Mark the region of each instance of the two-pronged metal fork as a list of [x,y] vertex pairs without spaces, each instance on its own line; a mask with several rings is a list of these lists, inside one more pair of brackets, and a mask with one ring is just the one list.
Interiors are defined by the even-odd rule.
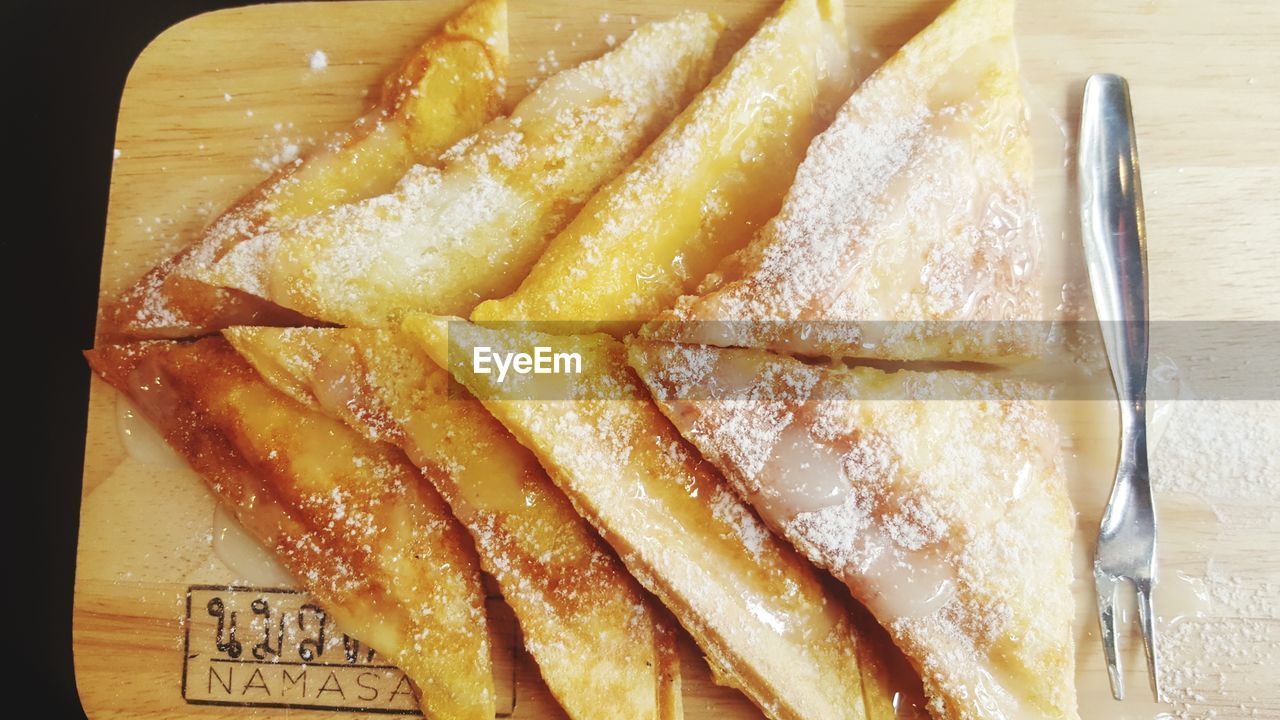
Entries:
[[1148,323],[1145,232],[1138,159],[1128,86],[1124,78],[1114,75],[1094,75],[1085,84],[1079,148],[1078,178],[1085,257],[1103,340],[1119,402],[1122,433],[1118,467],[1111,496],[1100,526],[1094,565],[1094,574],[1102,641],[1114,698],[1124,699],[1124,687],[1117,651],[1116,593],[1123,581],[1134,584],[1152,692],[1160,700],[1152,594],[1155,578],[1156,521],[1148,470],[1146,408],[1148,357]]

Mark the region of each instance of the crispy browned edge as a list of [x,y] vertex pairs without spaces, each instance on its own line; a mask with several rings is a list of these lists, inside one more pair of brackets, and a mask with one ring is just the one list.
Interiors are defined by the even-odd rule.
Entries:
[[[290,502],[266,482],[260,481],[259,469],[237,449],[229,436],[206,418],[195,402],[176,391],[165,394],[164,419],[145,403],[139,403],[139,410],[205,481],[206,486],[232,509],[241,525],[275,554],[295,578],[307,577],[304,568],[316,568],[323,576],[341,562],[363,577],[371,576],[370,568],[322,534],[314,533],[287,509]],[[220,335],[192,341],[154,340],[100,346],[83,352],[92,369],[106,382],[131,399],[138,400],[130,390],[134,374],[146,363],[158,359],[174,348],[201,348],[201,370],[229,375],[241,382],[266,384],[259,374]],[[305,582],[306,589],[328,607],[355,616],[366,601],[365,597],[337,598]],[[455,547],[478,567],[478,560],[465,530],[457,525],[451,535],[466,540]],[[448,507],[429,482],[419,482],[419,490],[440,509]],[[456,525],[456,521],[445,511],[440,516]],[[294,542],[305,535],[311,543]],[[279,393],[283,402],[297,402]],[[291,548],[287,554],[277,551],[284,546]],[[256,512],[243,511],[250,505]]]

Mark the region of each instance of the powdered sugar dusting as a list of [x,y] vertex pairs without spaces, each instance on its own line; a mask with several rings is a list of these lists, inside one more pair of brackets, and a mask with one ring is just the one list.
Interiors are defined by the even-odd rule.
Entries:
[[[781,211],[746,248],[707,279],[701,298],[685,297],[664,319],[759,321],[1013,320],[1038,318],[1040,313],[1036,267],[1041,232],[1030,197],[1031,174],[1026,109],[1019,92],[1008,18],[964,17],[948,36],[948,16],[990,12],[974,2],[945,15],[865,82],[811,146]],[[878,328],[818,323],[802,332],[782,324],[745,323],[731,343],[817,354],[914,359],[997,357],[1031,351],[1032,338],[1016,323],[1004,323],[994,337],[962,342],[941,326],[905,322],[881,338]],[[720,344],[727,339],[675,324],[650,326],[652,336]]]
[[[1261,401],[1222,402],[1197,400],[1172,402],[1166,428],[1151,452],[1151,476],[1158,504],[1190,501],[1206,505],[1216,518],[1215,533],[1207,538],[1180,530],[1181,512],[1172,510],[1161,518],[1162,567],[1176,561],[1178,572],[1163,571],[1155,594],[1162,688],[1171,707],[1170,716],[1179,720],[1209,717],[1267,717],[1274,706],[1266,704],[1269,677],[1258,668],[1274,668],[1280,658],[1280,573],[1235,548],[1263,547],[1280,535],[1275,508],[1280,502],[1280,490],[1275,482],[1280,446],[1280,403]],[[1195,613],[1177,603],[1179,585],[1187,585],[1199,599]],[[1198,555],[1208,555],[1203,566],[1187,560]]]
[[[770,523],[813,560],[843,579],[892,632],[899,645],[923,665],[926,689],[941,711],[975,713],[975,693],[986,695],[1011,718],[1026,708],[1074,708],[1071,636],[1070,556],[1072,520],[1052,421],[1030,404],[1013,399],[1018,391],[966,374],[823,370],[761,351],[715,350],[714,368],[707,370],[707,351],[651,342],[632,343],[631,360],[673,421]],[[967,400],[927,402],[946,382],[964,388]],[[1027,684],[1023,672],[1011,679],[1000,669],[1014,662],[1044,682]],[[696,385],[676,386],[672,378],[697,377]],[[679,367],[688,358],[695,372]]]
[[[274,175],[244,195],[228,211],[177,256],[156,267],[103,313],[103,336],[185,337],[202,335],[234,324],[300,324],[307,319],[242,293],[230,292],[196,277],[232,246],[258,233],[274,229],[278,222],[339,202],[348,202],[389,189],[391,179],[362,173],[328,172],[338,166],[396,167],[414,159],[431,163],[444,148],[433,145],[472,131],[486,116],[503,88],[493,63],[505,64],[507,52],[504,24],[489,24],[498,18],[480,17],[453,24],[450,34],[433,36],[389,83],[399,92],[390,93],[369,114],[356,121],[349,132],[333,136],[313,153],[304,151],[316,145],[313,139],[292,131],[293,123],[275,122],[275,138],[266,132],[255,166]],[[449,93],[426,96],[419,92],[422,62],[447,62],[463,45],[469,45],[476,30],[484,30],[482,41],[491,47],[491,61],[455,78],[470,89],[461,100]],[[447,103],[454,118],[441,115],[440,137],[417,147],[403,142],[409,115],[433,115]],[[317,73],[326,70],[330,58],[318,48],[307,56],[308,66]],[[235,99],[229,91],[222,96],[227,104]]]
[[[744,245],[753,230],[774,213],[801,157],[797,140],[807,138],[825,121],[832,98],[846,98],[850,89],[842,15],[833,8],[829,17],[813,3],[791,3],[767,20],[715,78],[626,172],[594,197],[574,221],[554,240],[545,259],[534,268],[529,281],[510,297],[481,304],[474,315],[478,319],[632,320],[652,318],[706,273],[714,260]],[[776,71],[781,61],[792,69],[783,76]],[[637,254],[631,248],[642,241],[645,252]]]
[[[577,508],[620,553],[628,570],[669,607],[706,653],[717,674],[745,691],[759,706],[774,707],[777,715],[850,716],[859,686],[846,681],[857,669],[847,615],[840,600],[823,589],[814,573],[765,530],[750,509],[732,494],[713,470],[690,453],[672,450],[682,442],[626,367],[623,347],[605,336],[556,337],[537,334],[536,341],[560,351],[576,350],[595,372],[574,377],[573,403],[489,399],[484,403],[536,454]],[[481,397],[502,397],[492,375],[475,375],[455,366],[455,376]],[[511,334],[473,326],[465,335],[469,341],[504,348]],[[771,678],[768,688],[748,679],[754,676]],[[464,333],[450,331],[449,341],[457,341]]]
[[509,287],[534,262],[545,243],[600,184],[621,169],[674,114],[700,80],[716,34],[711,19],[703,14],[686,13],[674,20],[643,27],[614,52],[553,77],[522,101],[510,118],[496,120],[457,150],[446,154],[444,169],[418,168],[403,178],[393,193],[331,209],[274,233],[263,234],[229,251],[201,279],[250,291],[320,319],[347,324],[378,324],[404,310],[413,308],[448,314],[465,314],[479,299]]
[[[661,618],[615,556],[538,467],[536,462],[474,399],[451,396],[445,374],[397,332],[369,329],[290,329],[244,328],[226,332],[237,346],[279,388],[292,394],[301,386],[312,399],[371,439],[389,440],[402,447],[446,501],[475,541],[483,569],[492,574],[519,619],[524,642],[559,701],[575,712],[586,712],[598,696],[620,686],[634,690],[614,699],[618,709],[636,717],[654,714],[661,696],[656,687],[667,671],[658,638],[665,632]],[[583,656],[594,658],[593,672],[584,676],[579,662]],[[348,503],[334,502],[339,517]]]
[[[156,342],[104,347],[93,356],[94,368],[133,400],[261,544],[274,550],[288,570],[351,630],[378,637],[378,648],[422,686],[442,685],[469,697],[484,697],[490,683],[488,635],[485,631],[479,572],[457,538],[459,532],[439,498],[419,482],[416,471],[394,449],[365,442],[342,425],[274,392],[220,339],[212,338],[190,343]],[[448,675],[415,660],[411,645],[426,639],[454,657]],[[408,636],[376,632],[385,625],[404,629]]]

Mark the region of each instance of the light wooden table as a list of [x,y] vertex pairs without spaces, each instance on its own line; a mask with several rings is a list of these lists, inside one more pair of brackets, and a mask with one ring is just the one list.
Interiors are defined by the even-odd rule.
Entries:
[[[1208,2],[1153,0],[1061,2],[1034,0],[1020,6],[1019,37],[1024,71],[1037,114],[1059,116],[1073,134],[1079,88],[1089,72],[1123,72],[1132,82],[1147,203],[1153,319],[1280,320],[1275,287],[1280,283],[1280,59],[1280,4],[1267,0]],[[120,114],[102,277],[103,298],[116,294],[264,175],[264,162],[348,124],[365,106],[364,93],[461,2],[315,3],[252,7],[199,16],[168,30],[147,48],[129,75]],[[333,712],[186,704],[182,695],[185,650],[210,641],[205,585],[224,587],[258,574],[223,562],[230,539],[215,553],[215,504],[196,478],[122,416],[114,391],[95,379],[90,401],[75,608],[77,686],[91,717],[335,717]],[[1177,717],[1280,718],[1280,627],[1276,547],[1280,547],[1276,490],[1256,482],[1259,458],[1280,457],[1280,411],[1275,404],[1225,405],[1198,403],[1178,407],[1166,436],[1216,452],[1211,424],[1230,429],[1232,417],[1265,428],[1242,447],[1221,436],[1225,455],[1242,464],[1239,492],[1169,494],[1162,499],[1163,616],[1188,615],[1164,626],[1175,704],[1158,707],[1141,699],[1144,680],[1136,652],[1129,652],[1131,701],[1120,706],[1109,700],[1094,628],[1090,583],[1077,581],[1080,692],[1083,718],[1151,718],[1162,711]],[[690,6],[716,9],[732,22],[726,49],[736,46],[775,3],[761,1],[655,0],[645,3],[511,0],[512,101],[523,94],[552,49],[562,67],[604,51],[608,34],[623,36],[637,20],[660,19]],[[1085,570],[1112,463],[1114,424],[1105,404],[1063,404],[1056,408],[1068,434],[1073,496],[1080,516],[1079,569]],[[927,23],[946,4],[935,0],[850,1],[850,23],[868,68]],[[515,718],[561,718],[530,661],[516,649],[509,616],[495,600],[504,691],[515,690]],[[686,714],[694,720],[758,716],[739,696],[711,684],[705,668],[685,643]],[[1066,208],[1066,172],[1048,172],[1045,205],[1051,214]],[[217,695],[206,674],[186,690],[189,698]],[[377,700],[394,709],[394,672],[389,670]],[[327,53],[328,68],[312,72],[308,57],[317,49]],[[1173,476],[1195,463],[1171,464],[1166,485],[1189,484]],[[277,593],[271,601],[295,609],[302,599]],[[336,671],[353,696],[355,679],[349,668]],[[232,602],[249,603],[252,594],[222,593]],[[240,696],[261,703],[260,689]]]

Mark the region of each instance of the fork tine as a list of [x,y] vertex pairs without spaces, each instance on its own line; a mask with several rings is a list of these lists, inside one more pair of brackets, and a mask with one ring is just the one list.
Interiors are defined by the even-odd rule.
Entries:
[[1141,627],[1151,688],[1154,697],[1157,702],[1161,702],[1161,696],[1156,651],[1156,641],[1152,595],[1153,587],[1150,579],[1135,583]]
[[1115,611],[1114,606],[1118,581],[1095,568],[1095,581],[1102,645],[1113,695],[1116,700],[1124,700],[1124,686],[1118,656]]

